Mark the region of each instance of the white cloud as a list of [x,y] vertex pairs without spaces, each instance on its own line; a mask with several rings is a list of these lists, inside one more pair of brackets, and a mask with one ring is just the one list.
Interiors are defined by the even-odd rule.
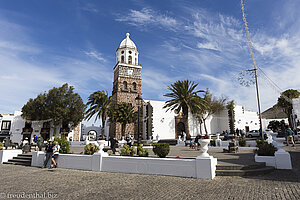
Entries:
[[121,15],[116,18],[116,21],[126,22],[132,25],[136,26],[140,26],[151,25],[158,26],[166,28],[173,29],[178,25],[178,21],[174,18],[166,15],[165,14],[161,14],[149,8],[144,8],[141,10],[130,10],[130,12],[126,15]]
[[199,43],[198,42],[197,47],[201,49],[201,48],[204,49],[216,50],[220,50],[217,44],[211,43]]
[[89,56],[98,60],[99,61],[106,62],[106,59],[103,58],[102,54],[96,51],[90,51],[88,52],[84,52],[85,54]]
[[88,3],[82,7],[80,7],[81,10],[93,13],[98,13],[99,11],[96,7],[96,6],[90,3]]

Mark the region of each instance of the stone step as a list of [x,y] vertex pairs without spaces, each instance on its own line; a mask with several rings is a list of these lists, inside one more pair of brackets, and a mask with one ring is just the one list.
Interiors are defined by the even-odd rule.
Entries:
[[32,157],[24,156],[16,156],[18,157],[13,157],[13,159],[14,159],[21,160],[19,159],[23,160],[27,160],[31,161],[32,159]]
[[25,163],[13,162],[7,161],[9,162],[3,162],[3,164],[7,164],[18,165],[27,166],[31,166],[31,162],[29,163]]
[[32,158],[32,154],[18,154],[18,156],[28,157]]
[[32,156],[31,154],[18,154],[18,156],[17,157],[13,157],[13,159],[9,159],[8,162],[3,162],[3,164],[12,164],[16,165],[31,166]]
[[265,163],[256,163],[258,164],[248,165],[217,165],[216,169],[219,170],[241,170],[252,169],[256,169],[265,167]]
[[15,159],[9,159],[8,162],[12,162],[21,163],[31,163],[31,160]]
[[219,176],[253,176],[260,175],[272,172],[275,168],[273,167],[267,166],[265,167],[253,169],[243,169],[225,170],[216,170],[216,175]]

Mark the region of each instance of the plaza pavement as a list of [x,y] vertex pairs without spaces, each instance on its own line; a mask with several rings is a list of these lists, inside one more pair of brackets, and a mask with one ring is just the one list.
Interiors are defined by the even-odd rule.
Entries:
[[[291,153],[293,166],[293,170],[276,170],[271,173],[259,176],[243,177],[230,177],[218,176],[211,180],[207,180],[166,176],[144,175],[113,173],[82,171],[80,170],[56,169],[46,169],[0,164],[1,181],[0,192],[0,197],[8,194],[22,194],[23,191],[27,194],[48,192],[53,194],[57,194],[56,199],[161,199],[213,199],[217,200],[222,199],[300,199],[300,145],[298,144],[296,148],[286,147]],[[196,156],[200,152],[182,147],[172,147],[171,156],[191,157]],[[217,155],[217,149],[210,149],[211,153]],[[231,162],[232,158],[228,155],[230,159],[223,162]],[[238,152],[235,156],[240,157]],[[244,153],[248,155],[249,151]]]

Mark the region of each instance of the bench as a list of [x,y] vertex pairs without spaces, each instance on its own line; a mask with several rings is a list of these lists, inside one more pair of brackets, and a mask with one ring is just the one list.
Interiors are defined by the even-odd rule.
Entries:
[[223,152],[226,153],[232,153],[232,152],[236,153],[238,150],[238,146],[235,141],[231,141],[233,142],[229,142],[229,144],[228,149],[223,149]]

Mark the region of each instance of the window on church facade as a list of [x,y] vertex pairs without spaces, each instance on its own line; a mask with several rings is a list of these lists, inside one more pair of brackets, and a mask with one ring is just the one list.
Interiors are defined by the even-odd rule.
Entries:
[[121,56],[121,63],[124,63],[124,56]]
[[125,80],[123,83],[123,89],[126,90],[127,90],[127,82]]
[[136,85],[137,86],[135,82],[133,82],[132,87],[133,90],[136,90],[137,89]]
[[2,121],[2,125],[1,129],[4,130],[9,131],[11,126],[11,121]]
[[135,58],[135,63],[137,66],[137,58]]
[[131,64],[132,64],[132,56],[129,56],[128,59],[128,63]]

